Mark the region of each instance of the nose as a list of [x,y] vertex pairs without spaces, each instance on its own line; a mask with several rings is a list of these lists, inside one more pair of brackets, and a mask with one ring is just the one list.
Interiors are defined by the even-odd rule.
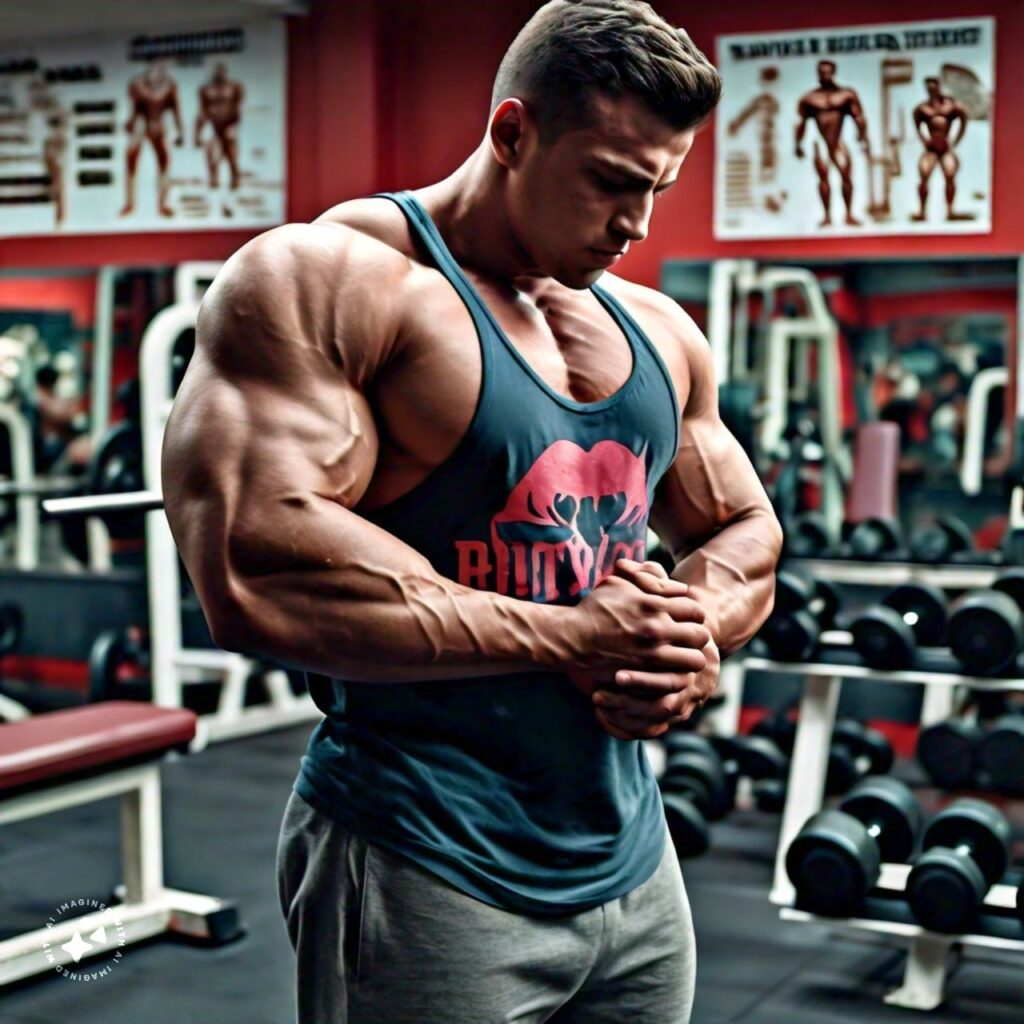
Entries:
[[621,207],[616,211],[610,226],[616,236],[620,236],[630,242],[641,242],[647,237],[650,219],[653,208],[653,198],[649,193],[642,196],[628,197]]

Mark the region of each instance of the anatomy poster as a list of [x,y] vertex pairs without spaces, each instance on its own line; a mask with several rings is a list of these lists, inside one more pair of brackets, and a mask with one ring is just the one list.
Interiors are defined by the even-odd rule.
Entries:
[[725,86],[716,117],[715,236],[722,239],[778,238],[896,234],[986,233],[991,231],[992,153],[995,21],[990,18],[963,19],[718,37],[717,58]]
[[286,73],[284,25],[276,18],[234,28],[50,44],[0,54],[0,236],[169,231],[275,224],[284,221]]

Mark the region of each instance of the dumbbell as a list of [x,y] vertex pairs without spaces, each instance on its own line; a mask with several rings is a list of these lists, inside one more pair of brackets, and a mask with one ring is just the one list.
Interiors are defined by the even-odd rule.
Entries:
[[786,872],[796,891],[796,906],[811,913],[832,917],[851,917],[857,912],[868,892],[877,883],[883,862],[901,862],[907,860],[913,851],[921,825],[921,811],[909,788],[897,780],[883,777],[870,777],[861,781],[844,799],[838,810],[826,809],[812,816],[804,825],[786,852]]
[[902,543],[902,534],[899,522],[888,518],[872,517],[855,524],[850,530],[847,542],[850,555],[854,559],[868,561],[876,561],[900,550]]
[[666,820],[678,857],[683,858],[699,856],[710,847],[710,831],[707,821],[725,817],[733,803],[727,778],[714,748],[700,736],[683,734],[686,738],[677,740],[670,746],[665,770],[659,781]]
[[974,783],[976,754],[984,732],[977,723],[959,718],[953,718],[927,727],[919,733],[916,749],[917,759],[931,781],[942,789],[952,790],[969,787]]
[[813,654],[822,631],[832,627],[840,602],[838,593],[832,585],[819,580],[813,586],[797,575],[783,571],[777,574],[774,610],[758,634],[768,648],[772,657],[784,661],[805,661]]
[[968,673],[976,675],[993,675],[1012,665],[1024,644],[1024,569],[1014,569],[1003,573],[995,580],[990,589],[971,591],[957,600],[952,607],[949,616],[948,633],[951,652]]
[[825,518],[820,512],[804,512],[788,521],[784,529],[784,543],[786,555],[795,558],[818,558],[826,556],[833,545]]
[[716,821],[725,817],[734,808],[736,768],[725,764],[712,743],[705,737],[692,733],[679,733],[666,744],[667,755],[665,769],[659,781],[662,792],[688,792],[703,815],[710,821]]
[[847,792],[864,776],[883,776],[891,770],[894,762],[894,752],[891,744],[883,734],[852,719],[840,719],[835,722],[829,754],[825,786],[826,794],[835,795]]
[[996,808],[980,800],[965,798],[956,801],[936,816],[925,830],[922,854],[915,863],[907,879],[906,898],[914,918],[928,930],[949,934],[961,934],[969,931],[975,922],[988,890],[1005,872],[1009,863],[1012,832],[1009,822]]
[[989,789],[1012,796],[1024,796],[1024,718],[1019,714],[1008,714],[998,719],[980,738],[976,748],[974,766],[976,785],[984,789]]
[[949,516],[939,516],[932,522],[918,526],[912,531],[910,539],[910,554],[914,561],[931,564],[939,564],[951,561],[954,554],[970,551],[973,545],[973,536],[969,527],[957,518]]
[[945,641],[947,626],[947,601],[945,593],[938,587],[920,583],[900,585],[888,593],[881,603],[859,613],[850,624],[853,645],[867,666],[878,669],[906,669],[912,664],[918,646],[939,646]]

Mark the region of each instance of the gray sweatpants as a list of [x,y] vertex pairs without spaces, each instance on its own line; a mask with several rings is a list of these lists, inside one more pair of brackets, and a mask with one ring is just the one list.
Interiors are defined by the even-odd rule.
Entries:
[[468,896],[407,858],[366,841],[315,810],[293,792],[285,812],[278,847],[279,897],[297,959],[297,1024],[540,1024],[686,1024],[690,1017],[695,973],[695,943],[689,905],[675,852],[669,840],[660,866],[649,880],[621,898],[589,910],[558,917],[536,917],[505,911]]

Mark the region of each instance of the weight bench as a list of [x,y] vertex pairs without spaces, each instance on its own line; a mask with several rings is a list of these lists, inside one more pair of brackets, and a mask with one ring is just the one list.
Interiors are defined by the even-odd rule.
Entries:
[[196,735],[196,715],[189,710],[165,708],[138,702],[112,701],[37,715],[0,726],[0,826],[114,796],[121,795],[121,841],[124,884],[118,887],[110,906],[98,900],[79,900],[90,912],[65,919],[62,913],[75,907],[75,899],[55,905],[47,926],[0,941],[0,986],[52,969],[68,974],[64,966],[103,955],[108,961],[121,958],[120,947],[169,931],[219,946],[244,934],[234,905],[214,898],[164,887],[161,815],[160,761],[173,751],[186,751]]

